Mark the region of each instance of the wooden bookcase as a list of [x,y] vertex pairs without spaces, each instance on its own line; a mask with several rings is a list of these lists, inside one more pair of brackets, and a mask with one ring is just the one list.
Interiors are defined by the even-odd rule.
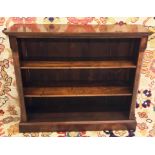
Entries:
[[135,129],[136,124],[135,115],[135,105],[140,75],[140,71],[143,54],[147,44],[148,35],[151,34],[143,26],[137,25],[78,25],[52,25],[18,24],[4,30],[4,33],[8,35],[10,40],[10,44],[13,54],[16,78],[21,110],[20,132],[27,132],[52,131],[75,131],[82,130],[131,129]]

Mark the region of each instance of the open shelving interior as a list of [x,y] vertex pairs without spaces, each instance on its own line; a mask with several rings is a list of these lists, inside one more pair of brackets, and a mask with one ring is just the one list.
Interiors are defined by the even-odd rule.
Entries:
[[41,120],[47,122],[66,122],[91,121],[128,120],[131,103],[134,80],[137,63],[138,52],[138,48],[140,40],[139,38],[113,38],[109,39],[77,38],[33,38],[29,39],[23,38],[18,39],[20,58],[20,65],[23,84],[26,109],[28,115],[29,121],[36,122]]
[[59,97],[52,98],[48,97],[32,98],[25,98],[29,121],[39,121],[45,122],[43,121],[59,122],[68,121],[66,122],[81,121],[100,121],[121,120],[127,120],[128,118],[129,112],[128,110],[130,106],[131,99],[132,98],[128,96],[126,97],[114,97],[116,96],[110,97],[94,97],[90,96],[92,97],[66,97],[58,98]]

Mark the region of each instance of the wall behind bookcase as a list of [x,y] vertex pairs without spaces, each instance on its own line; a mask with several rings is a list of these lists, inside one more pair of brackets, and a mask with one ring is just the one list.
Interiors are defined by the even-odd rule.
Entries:
[[[155,137],[155,22],[155,18],[151,17],[141,18],[137,17],[133,18],[128,17],[124,18],[102,17],[94,18],[96,17],[87,17],[83,18],[77,17],[68,17],[64,18],[52,17],[44,17],[40,18],[32,17],[0,17],[0,136],[151,136]],[[18,125],[20,117],[20,111],[19,106],[18,95],[16,89],[16,82],[15,78],[13,65],[12,54],[9,43],[8,37],[4,34],[2,32],[3,29],[17,23],[23,23],[27,24],[34,23],[33,29],[37,29],[37,24],[41,23],[42,24],[101,24],[105,25],[106,24],[117,24],[121,25],[126,24],[140,24],[146,26],[150,31],[154,32],[149,38],[147,48],[145,52],[144,58],[142,66],[140,83],[137,101],[136,108],[136,113],[137,127],[135,132],[131,131],[111,131],[113,132],[108,131],[104,132],[104,131],[68,132],[58,133],[60,132],[42,133],[31,133],[19,134],[18,129]]]

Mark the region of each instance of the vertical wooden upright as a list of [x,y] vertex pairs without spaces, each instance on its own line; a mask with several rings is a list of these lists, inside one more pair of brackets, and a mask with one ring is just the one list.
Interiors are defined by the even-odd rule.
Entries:
[[138,90],[139,86],[141,69],[142,63],[144,52],[146,48],[147,44],[148,36],[145,36],[141,38],[138,52],[138,58],[137,62],[136,73],[134,83],[133,93],[132,97],[132,101],[131,106],[129,119],[134,120],[135,118],[135,113],[136,103]]
[[21,76],[20,63],[19,58],[20,60],[19,55],[18,46],[17,42],[17,38],[13,36],[10,36],[9,38],[10,42],[10,46],[12,50],[13,61],[15,74],[16,79],[16,83],[18,95],[20,104],[21,114],[21,122],[26,122],[27,120],[26,110],[25,105],[23,91],[23,86]]

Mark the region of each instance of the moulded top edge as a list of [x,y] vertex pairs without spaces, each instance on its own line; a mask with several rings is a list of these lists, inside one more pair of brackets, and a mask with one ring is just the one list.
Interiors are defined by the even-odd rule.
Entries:
[[128,36],[126,35],[133,36],[146,36],[152,34],[147,28],[142,25],[117,25],[80,25],[62,24],[16,24],[2,31],[7,35],[18,36],[23,36],[21,35],[28,36],[34,36],[32,35],[38,36],[36,35],[43,36],[71,36],[85,36],[85,35],[89,36],[93,35],[94,36],[118,36],[122,37],[123,35]]

